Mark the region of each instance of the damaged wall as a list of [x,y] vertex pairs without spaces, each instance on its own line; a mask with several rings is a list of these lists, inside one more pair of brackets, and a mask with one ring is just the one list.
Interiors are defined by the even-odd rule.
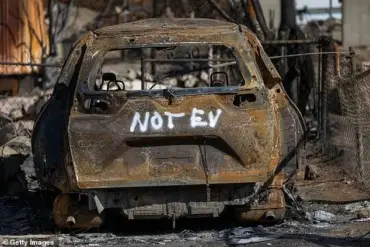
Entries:
[[370,27],[368,24],[370,21],[370,1],[366,0],[343,0],[343,5],[342,9],[343,13],[343,30],[342,32],[344,45],[345,47],[354,46],[369,46],[370,42],[370,34],[369,36]]

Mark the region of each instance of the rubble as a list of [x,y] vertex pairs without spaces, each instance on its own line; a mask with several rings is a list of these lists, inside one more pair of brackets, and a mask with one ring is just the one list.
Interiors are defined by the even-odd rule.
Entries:
[[30,120],[26,120],[28,121],[21,121],[13,122],[13,125],[15,129],[16,135],[17,136],[24,136],[31,137],[31,134],[33,129],[34,121]]
[[319,222],[329,222],[333,221],[336,217],[335,215],[329,212],[328,212],[321,210],[317,210],[319,211],[315,211],[312,216],[312,219]]
[[33,161],[33,157],[34,156],[30,155],[24,161],[20,167],[23,172],[24,172],[26,181],[27,183],[27,190],[30,191],[35,191],[40,188],[39,182],[38,181],[36,177],[36,174],[34,165]]
[[309,165],[307,165],[305,170],[305,174],[304,176],[305,180],[313,180],[319,177],[319,171],[317,167],[311,164]]
[[141,76],[141,72],[139,76],[139,73],[138,73],[133,69],[128,69],[126,74],[128,78],[128,79],[133,80],[137,79],[140,75]]
[[[12,122],[8,120],[5,126],[0,129],[0,168],[0,184],[1,192],[18,192],[27,190],[27,182],[25,178],[25,172],[21,170],[21,166],[27,159],[29,162],[31,151],[31,133],[33,126],[33,121],[24,121]],[[33,167],[33,163],[28,165]]]
[[368,207],[364,208],[363,208],[359,210],[357,214],[357,218],[360,219],[370,218],[370,208]]
[[31,152],[31,147],[30,138],[26,136],[19,136],[12,139],[0,147],[0,184],[2,184],[1,188],[9,191],[17,191],[21,190],[26,189],[25,184],[20,168],[21,165],[30,154]]
[[16,131],[11,119],[5,116],[0,115],[0,146],[4,144],[14,137],[16,133]]
[[190,75],[186,75],[182,77],[181,80],[182,81],[184,82],[184,86],[187,88],[190,88],[195,87],[195,86],[198,81],[198,79],[194,76]]
[[[50,223],[50,199],[45,196],[40,197],[40,194],[34,193],[29,193],[27,194],[8,195],[6,196],[0,197],[0,235],[25,235],[39,233],[44,233],[52,227]],[[34,239],[37,236],[33,236]],[[0,238],[0,244],[1,242],[1,236]]]
[[0,157],[8,157],[13,155],[17,155],[28,156],[31,152],[31,141],[29,137],[27,136],[18,136],[7,142],[7,143],[0,147]]
[[344,210],[351,213],[355,213],[359,211],[364,208],[370,208],[370,203],[367,201],[362,201],[364,202],[359,202],[348,204],[344,206]]
[[358,202],[345,205],[344,207],[344,211],[347,213],[355,214],[357,219],[366,219],[370,218],[370,203],[367,201],[361,201],[363,202]]
[[14,121],[22,119],[26,117],[35,117],[43,104],[45,103],[47,99],[52,93],[52,89],[46,91],[42,91],[38,89],[36,89],[29,94],[24,96],[16,96],[12,97],[0,98],[0,114],[4,115]]
[[[179,87],[183,88],[204,87],[208,87],[209,75],[205,70],[201,70],[198,76],[189,72],[188,74],[175,76],[170,76],[166,79],[166,74],[157,74],[145,73],[144,81],[147,89],[151,88],[157,80],[158,83],[152,89],[165,89],[169,87],[169,86],[174,88]],[[122,81],[125,86],[125,90],[141,90],[142,81],[141,70],[134,65],[126,62],[116,63],[106,64],[103,66],[107,66],[107,69],[102,69],[102,73],[112,73],[116,75],[118,84]],[[102,87],[102,90],[107,90],[108,86],[105,85],[101,86],[101,83],[98,79],[97,86],[98,88]],[[116,90],[117,85],[116,87],[115,83],[110,83],[109,90]]]
[[[43,83],[43,87],[47,89],[53,88],[59,76],[61,71],[61,67],[44,67],[45,76],[44,79]],[[48,56],[46,59],[45,63],[50,64],[63,64],[63,61],[59,58],[51,56]]]
[[229,241],[228,240],[229,244],[234,245],[246,244],[264,242],[269,241],[280,238],[284,236],[284,232],[273,231],[264,228],[260,226],[261,227],[249,227],[241,228],[243,227],[236,228],[232,230],[231,231],[228,237]]

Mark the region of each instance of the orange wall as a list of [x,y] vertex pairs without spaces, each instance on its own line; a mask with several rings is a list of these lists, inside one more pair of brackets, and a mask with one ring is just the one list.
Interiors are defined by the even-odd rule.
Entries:
[[[44,8],[42,0],[1,0],[0,9],[0,62],[40,63],[42,60],[42,56],[46,56],[48,53],[49,43],[44,15]],[[0,75],[5,75],[28,74],[33,71],[37,73],[38,67],[4,65],[0,65]]]

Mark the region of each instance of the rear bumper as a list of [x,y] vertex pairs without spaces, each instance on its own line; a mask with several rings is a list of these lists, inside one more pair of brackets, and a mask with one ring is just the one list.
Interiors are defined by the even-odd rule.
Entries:
[[103,211],[107,209],[118,208],[122,209],[123,214],[129,219],[165,218],[194,217],[218,217],[228,208],[234,208],[240,214],[239,218],[243,220],[259,220],[265,216],[266,212],[270,211],[274,212],[279,211],[272,214],[282,218],[285,206],[283,195],[280,189],[274,189],[260,190],[262,184],[257,183],[255,184],[240,184],[218,185],[210,186],[208,197],[206,186],[190,186],[159,188],[153,188],[149,191],[144,188],[136,188],[128,190],[109,191],[107,190],[91,191],[88,193],[89,199],[89,209],[94,210]]
[[[121,212],[129,219],[156,219],[163,218],[172,219],[174,224],[176,218],[185,217],[218,217],[229,208],[228,213],[233,213],[237,220],[242,221],[259,222],[277,222],[283,220],[285,212],[285,206],[283,194],[280,189],[269,189],[259,195],[253,203],[248,203],[246,198],[228,201],[185,201],[190,198],[183,198],[183,200],[171,201],[172,196],[166,196],[170,200],[164,203],[136,206],[123,201],[130,200],[130,196],[125,198],[124,193],[95,191],[88,193],[87,197],[81,194],[63,194],[58,196],[54,203],[53,216],[55,224],[60,228],[97,228],[101,226],[109,214],[107,214],[107,209],[116,208],[121,209],[115,212]],[[94,206],[95,202],[94,198],[99,198],[100,207],[104,204],[110,206],[101,211]],[[145,198],[133,197],[137,199],[136,203],[138,204]],[[153,203],[162,197],[152,196]],[[197,194],[193,194],[192,200],[197,199]],[[213,200],[216,193],[213,193]],[[192,192],[196,192],[193,187]],[[181,193],[178,195],[185,195]]]

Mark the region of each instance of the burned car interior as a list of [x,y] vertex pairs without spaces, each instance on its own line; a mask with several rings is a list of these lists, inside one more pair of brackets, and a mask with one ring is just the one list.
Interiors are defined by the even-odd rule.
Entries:
[[[107,51],[104,56],[104,60],[95,77],[84,86],[84,91],[85,95],[94,91],[98,92],[131,91],[145,91],[149,93],[152,91],[163,91],[165,93],[175,89],[177,90],[193,88],[202,89],[206,92],[210,88],[222,88],[243,86],[245,81],[240,71],[232,48],[220,45],[209,45],[196,44],[192,45],[172,46],[166,47],[162,46],[158,47],[132,48],[112,50]],[[96,113],[105,113],[109,107],[109,103],[103,99],[87,99],[84,103],[84,108],[85,112]],[[127,60],[129,58],[129,63],[121,58],[124,53]]]
[[[105,54],[103,64],[101,68],[101,75],[98,75],[96,84],[101,83],[99,89],[108,91],[113,90],[139,90],[129,85],[134,79],[130,73],[134,71],[140,78],[144,86],[141,90],[169,87],[174,86],[173,80],[180,81],[176,88],[234,86],[243,85],[244,82],[231,48],[218,45],[194,45],[190,46],[155,47],[147,48],[131,48],[119,50],[109,51]],[[124,52],[126,59],[130,59],[130,65],[119,57]],[[109,71],[113,66],[118,68],[116,72]],[[201,80],[197,84],[195,79]],[[188,82],[189,78],[193,79]],[[114,83],[115,87],[110,83]]]

